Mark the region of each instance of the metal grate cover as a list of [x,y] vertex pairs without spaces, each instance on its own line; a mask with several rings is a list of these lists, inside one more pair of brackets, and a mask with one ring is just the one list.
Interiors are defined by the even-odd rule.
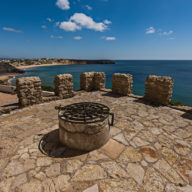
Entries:
[[100,122],[104,121],[111,113],[110,114],[110,109],[106,106],[102,104],[98,103],[87,102],[83,102],[81,103],[77,103],[65,106],[60,106],[55,108],[58,110],[59,110],[59,117],[63,119],[68,122],[82,124],[86,124]]

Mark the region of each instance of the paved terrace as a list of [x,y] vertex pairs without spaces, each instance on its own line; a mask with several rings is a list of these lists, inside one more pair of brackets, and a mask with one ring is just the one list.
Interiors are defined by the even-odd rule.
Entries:
[[[21,192],[82,192],[147,192],[192,192],[192,185],[192,144],[192,115],[167,107],[157,107],[144,103],[136,97],[115,97],[106,92],[83,92],[78,94],[73,98],[36,105],[20,110],[18,110],[11,114],[0,117],[0,192],[12,191]],[[80,152],[67,149],[58,143],[58,125],[57,112],[54,107],[60,104],[64,105],[84,101],[100,102],[109,106],[115,114],[115,123],[111,130],[111,139],[105,146],[98,150],[83,154]]]

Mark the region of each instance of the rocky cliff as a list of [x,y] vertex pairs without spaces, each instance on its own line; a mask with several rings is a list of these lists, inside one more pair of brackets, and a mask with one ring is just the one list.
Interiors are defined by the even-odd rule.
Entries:
[[64,64],[115,64],[115,62],[111,60],[84,60],[70,59],[65,59],[63,60]]
[[1,74],[6,73],[24,73],[24,71],[16,68],[13,66],[7,63],[4,63],[0,62],[0,72]]

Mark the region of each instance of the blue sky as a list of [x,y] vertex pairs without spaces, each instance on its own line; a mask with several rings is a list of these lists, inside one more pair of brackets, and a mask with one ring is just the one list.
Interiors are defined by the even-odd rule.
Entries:
[[23,57],[28,58],[51,57],[75,58],[84,59],[178,59],[192,59],[192,0],[1,0],[0,5],[0,57]]

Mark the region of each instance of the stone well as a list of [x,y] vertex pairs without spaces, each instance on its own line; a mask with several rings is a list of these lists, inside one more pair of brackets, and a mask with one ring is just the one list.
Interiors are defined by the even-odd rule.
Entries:
[[91,151],[99,148],[106,143],[109,139],[110,132],[109,117],[110,113],[108,107],[101,104],[93,103],[78,103],[70,105],[63,107],[58,107],[59,111],[59,138],[61,143],[70,148],[85,151]]

